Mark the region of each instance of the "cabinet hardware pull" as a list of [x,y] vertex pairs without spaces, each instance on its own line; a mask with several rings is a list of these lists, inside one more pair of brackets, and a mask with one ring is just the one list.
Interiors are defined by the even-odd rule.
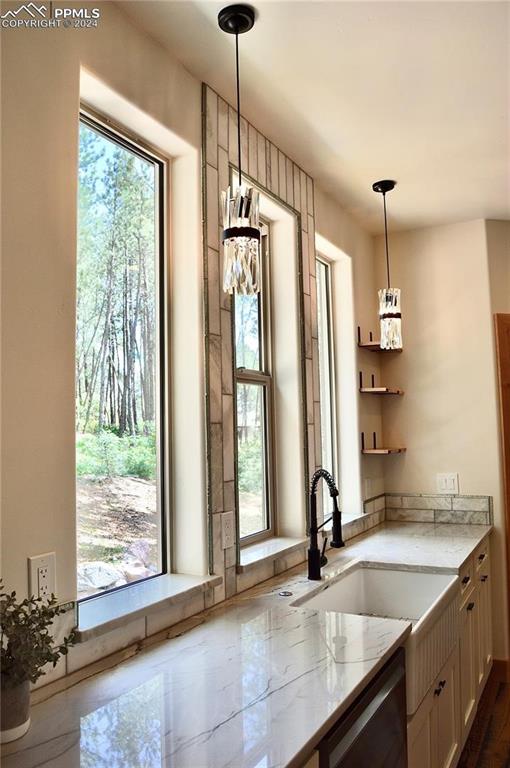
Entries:
[[468,584],[470,580],[470,576],[465,576],[462,580],[462,584]]
[[485,558],[485,553],[483,553],[479,555],[478,559],[481,563]]
[[441,680],[439,683],[439,686],[442,690],[446,685],[447,680]]
[[480,580],[485,583],[488,579],[488,576],[487,575],[483,575]]
[[440,687],[439,687],[434,690],[434,696],[439,696],[441,693],[443,689]]
[[470,602],[467,606],[467,611],[472,611],[474,609],[475,605],[475,603],[474,602]]

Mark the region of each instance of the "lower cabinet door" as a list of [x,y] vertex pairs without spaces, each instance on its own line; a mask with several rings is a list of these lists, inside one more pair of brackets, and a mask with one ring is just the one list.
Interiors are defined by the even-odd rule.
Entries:
[[408,725],[408,768],[435,768],[434,759],[434,752],[435,748],[433,728],[434,701],[430,692],[421,703]]
[[479,695],[481,695],[482,687],[486,680],[489,673],[492,660],[492,618],[491,603],[489,562],[482,567],[479,575],[478,592],[479,618],[478,624],[479,634],[478,639],[479,643],[478,652],[478,685],[480,686]]
[[457,645],[443,667],[433,686],[408,724],[408,768],[453,768],[456,764],[460,753],[459,672],[459,650]]
[[477,608],[474,596],[461,610],[460,621],[459,657],[460,663],[460,709],[462,736],[462,741],[470,728],[476,711],[478,658],[477,654],[478,638],[475,638],[475,617]]
[[457,646],[445,664],[436,683],[433,696],[436,700],[434,704],[434,717],[433,721],[435,733],[436,751],[436,762],[437,768],[452,768],[456,763],[459,756],[460,748],[459,685],[459,657]]

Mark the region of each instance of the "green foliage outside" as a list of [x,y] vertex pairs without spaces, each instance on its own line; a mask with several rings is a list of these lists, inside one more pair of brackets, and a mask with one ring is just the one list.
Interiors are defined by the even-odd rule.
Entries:
[[77,435],[76,447],[77,451],[77,476],[92,476],[98,478],[129,476],[150,480],[155,480],[156,458],[156,442],[154,429],[147,435],[139,435],[119,437],[115,432],[104,430],[98,433],[81,433]]
[[263,485],[263,479],[262,472],[263,470],[261,458],[262,452],[261,435],[259,430],[255,435],[251,437],[247,440],[239,443],[238,448],[238,461],[239,491],[250,493],[259,494]]

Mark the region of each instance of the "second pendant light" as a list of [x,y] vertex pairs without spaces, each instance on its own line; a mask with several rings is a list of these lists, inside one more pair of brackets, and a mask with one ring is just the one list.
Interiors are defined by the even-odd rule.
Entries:
[[402,349],[402,340],[401,317],[400,289],[391,287],[387,224],[386,193],[394,189],[397,182],[393,180],[383,180],[375,182],[372,186],[372,190],[383,195],[386,264],[387,278],[387,287],[378,291],[379,303],[380,333],[380,347],[387,350]]

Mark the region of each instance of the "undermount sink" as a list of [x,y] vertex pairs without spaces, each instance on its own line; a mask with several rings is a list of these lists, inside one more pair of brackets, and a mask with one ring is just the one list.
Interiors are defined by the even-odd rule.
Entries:
[[305,596],[292,605],[306,608],[397,619],[406,619],[413,623],[412,630],[406,642],[406,664],[407,714],[413,714],[455,644],[458,630],[458,577],[452,574],[415,571],[383,567],[367,563],[355,563],[335,579],[327,583],[309,597]]
[[454,582],[456,577],[450,574],[384,569],[362,565],[351,570],[306,601],[307,608],[318,608],[326,610],[409,620],[414,623],[420,620],[442,594]]

